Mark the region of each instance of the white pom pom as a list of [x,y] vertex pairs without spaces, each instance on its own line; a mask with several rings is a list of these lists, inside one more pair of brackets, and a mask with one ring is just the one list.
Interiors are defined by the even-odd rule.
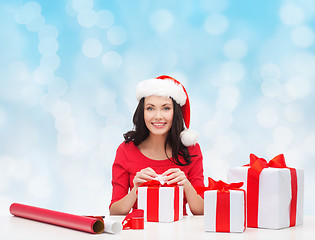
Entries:
[[188,147],[188,146],[195,145],[197,143],[198,137],[198,133],[196,131],[188,129],[184,129],[186,130],[182,131],[180,135],[181,141],[183,144],[184,145]]

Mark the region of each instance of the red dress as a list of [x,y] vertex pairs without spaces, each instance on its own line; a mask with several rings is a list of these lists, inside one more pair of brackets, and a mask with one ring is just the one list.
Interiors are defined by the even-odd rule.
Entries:
[[[132,142],[127,143],[123,142],[118,148],[116,154],[115,160],[112,167],[112,199],[110,205],[119,200],[128,194],[129,190],[130,190],[134,187],[133,180],[137,172],[138,172],[145,168],[150,167],[158,174],[162,174],[167,170],[171,168],[178,168],[182,170],[186,175],[187,179],[189,180],[193,187],[197,187],[204,186],[203,164],[203,160],[202,155],[199,144],[188,147],[189,154],[197,156],[190,159],[192,160],[190,164],[186,166],[179,166],[172,162],[168,159],[164,160],[154,160],[147,157],[143,155],[136,145]],[[187,202],[184,196],[184,207],[183,205],[184,214],[186,214],[186,208],[185,206]],[[183,158],[179,155],[179,161],[184,162]],[[137,201],[134,206],[134,208],[137,208]]]

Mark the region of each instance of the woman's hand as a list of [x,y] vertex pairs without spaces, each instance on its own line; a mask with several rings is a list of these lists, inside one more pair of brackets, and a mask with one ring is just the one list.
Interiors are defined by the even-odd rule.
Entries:
[[173,168],[169,169],[162,174],[163,178],[164,181],[168,184],[173,184],[177,183],[180,186],[184,186],[188,184],[189,182],[189,181],[186,176],[185,173],[178,168]]
[[137,172],[133,180],[134,185],[136,188],[140,186],[141,184],[158,176],[157,174],[152,168],[148,167],[149,168],[142,169],[141,171]]

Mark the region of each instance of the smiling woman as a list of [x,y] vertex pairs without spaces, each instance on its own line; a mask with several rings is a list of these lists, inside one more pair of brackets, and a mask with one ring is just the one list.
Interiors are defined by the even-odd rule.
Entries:
[[186,204],[187,202],[193,214],[203,214],[203,198],[195,192],[194,187],[200,186],[204,186],[202,156],[197,140],[196,135],[190,130],[188,131],[190,120],[190,107],[187,93],[183,85],[173,78],[166,76],[161,76],[157,78],[144,81],[138,84],[136,96],[139,102],[133,118],[134,126],[134,130],[128,132],[124,134],[125,142],[121,144],[117,150],[115,161],[113,167],[112,177],[113,191],[110,209],[110,214],[127,214],[133,208],[137,208],[137,190],[140,185],[161,175],[166,184],[177,184],[184,187],[185,195],[183,209],[185,215],[186,211]]

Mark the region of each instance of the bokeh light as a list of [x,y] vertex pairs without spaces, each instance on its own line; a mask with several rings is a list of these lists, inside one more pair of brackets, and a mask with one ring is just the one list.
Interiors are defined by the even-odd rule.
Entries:
[[40,100],[40,104],[43,110],[47,112],[51,112],[52,110],[53,105],[58,101],[59,101],[59,98],[55,95],[50,93],[46,93],[48,94],[43,95]]
[[10,64],[8,71],[9,76],[12,80],[17,81],[25,81],[28,75],[28,70],[24,62],[17,61]]
[[241,62],[235,61],[230,61],[223,63],[221,67],[221,72],[225,74],[226,76],[226,81],[233,82],[238,82],[242,80],[245,76],[246,74],[246,70],[244,66]]
[[229,25],[229,21],[228,20],[224,15],[220,14],[212,14],[205,20],[204,25],[205,30],[210,34],[215,35],[219,35],[225,32],[227,29]]
[[127,35],[125,29],[123,27],[119,26],[114,26],[110,28],[107,33],[107,38],[110,43],[114,45],[119,45],[123,44],[126,40],[127,39]]
[[287,145],[291,143],[294,137],[292,130],[288,127],[283,126],[279,126],[274,130],[273,135],[274,142],[279,144],[280,145]]
[[287,82],[285,86],[288,92],[294,99],[303,98],[309,95],[309,94],[311,90],[311,84],[309,79],[302,76],[297,76],[293,75],[295,76],[290,77]]
[[294,28],[291,34],[291,38],[294,44],[299,47],[304,48],[306,48],[312,46],[314,42],[314,30],[307,26],[299,26]]
[[243,40],[239,39],[232,39],[225,43],[223,50],[226,56],[230,59],[235,60],[239,60],[245,57],[247,53],[247,45]]
[[94,5],[94,1],[92,0],[72,0],[72,5],[73,9],[77,11],[78,12],[85,11],[83,10],[88,10],[92,9]]
[[44,66],[43,67],[52,69],[53,71],[59,68],[60,64],[60,57],[56,54],[51,54],[53,55],[43,56],[41,57],[40,62],[40,66]]
[[97,20],[97,13],[93,10],[82,10],[84,11],[80,11],[77,18],[79,24],[83,27],[88,28],[92,27],[96,24]]
[[30,31],[33,32],[37,32],[44,26],[45,22],[45,18],[43,16],[39,15],[39,16],[30,22],[26,24],[26,28]]
[[101,43],[98,39],[92,38],[90,39],[88,39],[83,43],[82,50],[85,56],[92,58],[98,57],[101,54],[103,47]]
[[24,4],[24,5],[18,8],[15,14],[15,20],[20,24],[28,24],[30,23],[40,16],[41,12],[41,7],[38,3],[34,1],[31,1]]
[[101,10],[97,12],[97,20],[96,25],[101,28],[103,29],[107,29],[113,25],[115,21],[115,18],[112,12],[108,10]]
[[39,31],[38,35],[39,39],[48,38],[57,39],[59,32],[57,28],[55,26],[51,25],[46,25],[42,27]]
[[279,80],[281,76],[281,70],[279,66],[275,64],[271,63],[266,63],[268,64],[263,65],[260,71],[261,77],[266,80]]
[[54,77],[54,72],[53,68],[50,67],[52,66],[38,66],[40,67],[36,68],[33,74],[33,77],[35,81],[39,84],[45,85],[46,84]]
[[153,13],[150,18],[150,23],[154,30],[155,30],[158,32],[163,32],[168,30],[171,29],[174,23],[174,18],[172,14],[172,13],[167,10],[161,9],[162,10],[158,10]]
[[281,91],[282,86],[281,85],[278,80],[266,80],[262,83],[261,87],[263,94],[268,97],[275,97],[279,95]]
[[55,54],[57,51],[59,46],[57,41],[56,40],[56,39],[49,37],[45,37],[47,38],[43,38],[40,40],[38,48],[40,53],[45,56],[49,56]]
[[305,111],[303,105],[295,103],[291,103],[293,104],[288,104],[285,108],[285,112],[286,118],[290,121],[294,123],[298,123],[302,121],[304,121],[303,120],[305,116]]
[[117,70],[121,67],[123,59],[122,58],[119,53],[118,53],[114,51],[109,51],[104,54],[102,60],[103,67],[108,71],[113,71]]
[[285,6],[284,4],[280,10],[280,17],[283,23],[289,26],[295,26],[301,24],[304,20],[305,17],[304,14],[303,10],[298,6],[293,3],[286,3]]
[[65,101],[60,100],[60,101],[55,102],[52,107],[51,111],[53,116],[56,118],[68,116],[71,114],[71,107],[69,103]]
[[266,128],[269,128],[275,126],[278,121],[278,115],[276,111],[271,108],[264,108],[260,110],[257,115],[257,118],[260,125]]

